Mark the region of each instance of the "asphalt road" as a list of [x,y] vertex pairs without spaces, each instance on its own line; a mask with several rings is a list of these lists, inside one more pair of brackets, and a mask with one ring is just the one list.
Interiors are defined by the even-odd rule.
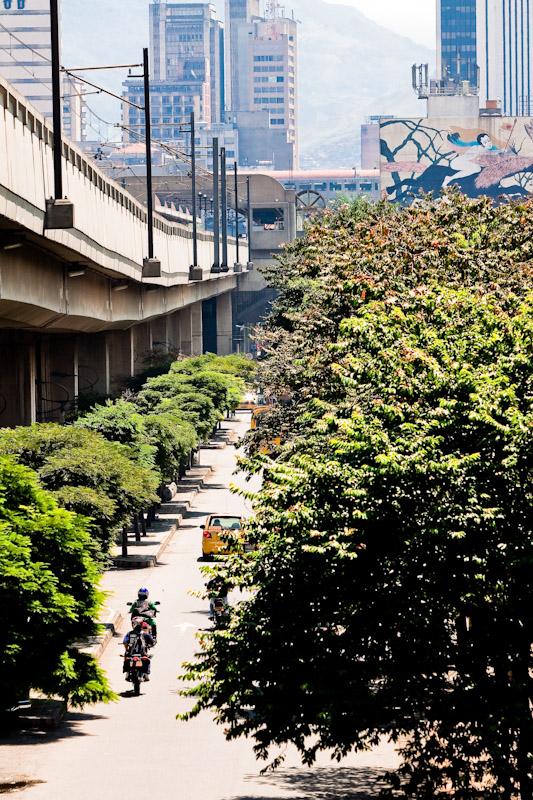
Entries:
[[[198,494],[191,511],[165,553],[164,563],[150,570],[112,573],[110,582],[117,605],[134,598],[139,584],[149,586],[152,599],[160,599],[159,641],[152,661],[152,681],[143,685],[141,697],[131,697],[123,677],[120,638],[111,641],[101,660],[113,687],[121,696],[117,704],[95,706],[68,715],[66,723],[55,733],[14,738],[0,747],[0,781],[17,775],[37,782],[15,793],[25,800],[115,800],[122,797],[137,796],[160,800],[259,800],[289,798],[296,800],[352,800],[377,796],[376,778],[398,763],[392,747],[386,743],[373,752],[351,757],[338,765],[324,753],[315,769],[302,768],[296,753],[289,748],[285,765],[278,772],[261,776],[262,763],[257,764],[250,741],[227,742],[221,729],[207,713],[188,723],[178,722],[175,715],[190,706],[190,701],[178,695],[180,665],[196,652],[195,632],[208,625],[206,603],[189,592],[202,590],[205,580],[200,572],[201,524],[208,513],[249,514],[246,501],[229,491],[230,482],[243,484],[243,476],[235,476],[235,449],[205,451],[201,460],[215,467],[208,489]],[[234,422],[224,424],[241,433],[245,431],[249,415],[242,415]]]

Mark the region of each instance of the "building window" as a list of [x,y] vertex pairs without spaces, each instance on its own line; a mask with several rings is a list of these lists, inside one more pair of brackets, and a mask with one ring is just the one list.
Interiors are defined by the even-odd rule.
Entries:
[[265,230],[284,230],[284,209],[275,207],[273,208],[253,208],[253,227]]

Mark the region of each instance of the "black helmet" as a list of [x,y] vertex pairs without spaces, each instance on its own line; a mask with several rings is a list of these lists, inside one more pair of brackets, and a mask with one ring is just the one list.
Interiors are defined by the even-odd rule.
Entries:
[[140,600],[144,600],[148,599],[149,595],[149,590],[146,588],[140,588],[138,591],[138,599]]

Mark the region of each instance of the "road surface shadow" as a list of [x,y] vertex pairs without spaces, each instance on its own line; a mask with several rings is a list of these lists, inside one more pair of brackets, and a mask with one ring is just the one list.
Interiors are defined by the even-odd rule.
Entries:
[[273,793],[265,797],[258,794],[243,795],[231,798],[233,800],[373,800],[379,796],[380,790],[386,785],[384,780],[387,770],[369,767],[339,767],[333,766],[313,769],[295,768],[278,771],[261,776],[248,776],[247,780],[253,781],[269,787],[269,792],[280,790],[279,796]]
[[56,742],[62,739],[87,735],[84,731],[79,728],[80,724],[89,721],[104,720],[109,718],[102,715],[79,712],[69,712],[60,724],[58,728],[50,730],[34,730],[14,731],[10,734],[0,736],[0,746],[11,746],[30,745],[35,744],[39,745]]

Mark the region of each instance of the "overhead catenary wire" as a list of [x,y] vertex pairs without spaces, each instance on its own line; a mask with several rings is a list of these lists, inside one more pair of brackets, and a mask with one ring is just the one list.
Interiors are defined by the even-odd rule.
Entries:
[[[96,90],[96,93],[104,93],[123,103],[142,111],[144,107],[130,101],[126,98],[117,94],[102,86],[77,75],[73,69],[62,68],[62,72],[74,80],[85,84]],[[85,102],[86,107],[88,112],[101,123],[109,127],[117,127],[136,137],[139,142],[144,142],[145,138],[137,132],[127,126],[104,119]],[[152,140],[154,144],[184,163],[191,166],[191,156],[184,152],[160,140]],[[46,63],[51,65],[51,59],[30,46],[0,22],[0,29],[30,52]],[[51,83],[47,84],[26,66],[17,60],[7,48],[0,46],[0,49],[7,53],[17,66],[21,67],[39,83],[51,91]],[[198,174],[212,180],[212,173],[200,167],[197,168]],[[102,132],[85,120],[85,124],[102,138]],[[184,127],[188,123],[178,123],[166,126],[162,123],[157,127]],[[101,69],[105,67],[88,67],[86,68],[76,68],[76,71]],[[83,99],[83,93],[77,91],[75,85],[72,86],[76,96]],[[73,108],[73,112],[79,119],[83,119],[82,115]],[[122,68],[122,65],[110,65],[109,68]],[[124,68],[132,66],[140,66],[142,65],[124,65]]]

